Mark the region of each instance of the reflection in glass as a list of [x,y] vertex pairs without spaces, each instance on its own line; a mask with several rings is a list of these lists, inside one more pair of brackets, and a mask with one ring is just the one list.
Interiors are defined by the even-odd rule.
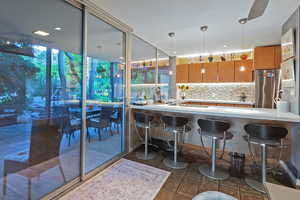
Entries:
[[85,171],[88,172],[100,166],[123,151],[123,138],[122,134],[123,126],[124,88],[124,80],[123,76],[124,70],[123,57],[123,33],[111,26],[103,22],[95,16],[88,14],[87,21],[87,27],[88,49],[87,53],[88,57],[87,64],[88,62],[87,99],[87,107],[86,109],[87,117],[86,121],[87,127],[86,160],[86,167]]
[[[0,8],[0,123],[0,175],[2,189],[0,193],[0,199],[38,199],[79,176],[80,153],[79,149],[81,120],[81,107],[80,109],[82,60],[81,53],[81,24],[82,12],[61,0],[29,0],[25,1],[13,0],[5,0]],[[37,30],[48,32],[47,37],[35,34]],[[62,26],[62,30],[58,31],[53,29],[57,26]]]
[[134,36],[132,40],[132,51],[131,74],[131,82],[132,86],[131,91],[131,97],[132,101],[147,100],[153,100],[154,90],[155,92],[156,74],[156,48],[147,43],[139,38]]
[[169,65],[169,56],[163,52],[159,50],[158,51],[158,86],[160,87],[162,99],[165,100],[169,99],[168,98],[168,93],[170,76],[173,74]]

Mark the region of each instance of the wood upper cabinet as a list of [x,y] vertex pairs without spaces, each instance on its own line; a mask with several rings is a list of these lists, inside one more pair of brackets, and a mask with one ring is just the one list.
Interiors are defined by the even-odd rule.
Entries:
[[176,66],[176,83],[188,83],[189,79],[188,81],[189,77],[189,65],[187,64],[180,64]]
[[235,82],[252,82],[253,80],[253,60],[243,60],[239,61],[235,61]]
[[228,61],[226,62],[219,62],[218,67],[218,77],[219,75],[218,81],[221,82],[234,82],[235,80],[235,67],[234,69],[235,64],[234,61]]
[[216,62],[212,63],[203,63],[202,68],[204,71],[204,73],[202,75],[202,82],[218,82],[218,63]]
[[193,63],[195,64],[190,64],[189,67],[189,77],[188,79],[190,83],[197,83],[202,82],[202,78],[201,67],[202,64],[198,63]]
[[256,47],[254,50],[254,69],[273,69],[280,68],[281,58],[281,46],[279,45],[275,45],[277,46],[268,46]]
[[282,57],[281,45],[277,45],[279,46],[275,46],[275,66],[276,68],[280,68],[281,67]]

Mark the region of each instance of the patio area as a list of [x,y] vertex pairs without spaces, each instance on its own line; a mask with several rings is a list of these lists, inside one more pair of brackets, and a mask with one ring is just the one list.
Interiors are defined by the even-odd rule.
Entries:
[[[25,169],[27,176],[32,172],[31,187],[31,199],[37,199],[39,198],[79,176],[80,160],[80,132],[76,131],[71,137],[70,144],[67,135],[64,135],[61,140],[59,150],[59,157],[38,164],[38,165],[31,167],[33,169]],[[87,139],[86,152],[86,171],[89,172],[117,155],[121,152],[121,134],[118,134],[115,128],[112,129],[112,136],[110,131],[103,131],[102,134],[101,141],[99,141],[97,129],[90,128],[90,140]],[[30,151],[31,122],[26,124],[19,124],[1,127],[0,130],[0,187],[3,188],[4,161],[7,156],[19,154]],[[22,175],[22,170],[17,173],[8,174],[7,189],[5,197],[3,191],[3,190],[0,191],[0,199],[30,199],[28,190],[29,184],[28,179]],[[36,168],[46,168],[47,170],[35,177]],[[61,166],[61,172],[58,164],[50,164],[58,160]]]

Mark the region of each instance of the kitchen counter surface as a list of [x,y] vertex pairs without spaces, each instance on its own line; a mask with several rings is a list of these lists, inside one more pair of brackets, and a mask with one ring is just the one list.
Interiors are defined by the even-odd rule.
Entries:
[[165,104],[152,104],[154,105],[137,106],[131,105],[130,108],[135,109],[154,111],[161,112],[168,112],[188,114],[199,115],[204,115],[220,117],[227,117],[238,118],[258,120],[268,120],[286,122],[296,123],[300,123],[300,116],[292,113],[280,113],[273,109],[251,108],[241,108],[231,107],[209,106],[172,106]]
[[202,103],[213,103],[228,104],[232,104],[247,105],[253,105],[256,103],[252,102],[246,102],[248,101],[244,102],[240,101],[222,100],[211,100],[195,99],[186,99],[182,102],[194,102],[199,103],[197,102]]

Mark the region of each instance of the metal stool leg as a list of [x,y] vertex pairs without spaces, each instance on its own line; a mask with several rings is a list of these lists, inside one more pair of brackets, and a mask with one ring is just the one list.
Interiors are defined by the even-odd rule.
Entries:
[[144,146],[145,146],[144,152],[136,152],[136,156],[138,159],[145,160],[149,160],[153,159],[156,155],[156,153],[152,152],[148,152],[148,137],[149,127],[145,127],[145,142]]
[[165,158],[164,161],[163,161],[166,166],[173,169],[183,169],[187,167],[188,163],[184,161],[178,161],[177,152],[178,154],[177,150],[178,142],[178,131],[176,130],[173,131],[174,137],[174,153],[173,160],[172,160],[169,158]]
[[229,173],[221,169],[217,169],[216,166],[216,143],[217,139],[216,137],[212,137],[212,146],[211,163],[211,168],[206,164],[201,164],[198,169],[200,173],[207,177],[208,177],[215,180],[223,180],[228,178],[229,177]]
[[261,171],[261,181],[255,180],[256,179],[247,178],[246,177],[245,182],[252,188],[260,192],[265,193],[266,193],[266,191],[264,185],[264,184],[266,181],[267,171],[266,173],[267,165],[267,148],[265,144],[261,144],[261,162],[262,166]]

